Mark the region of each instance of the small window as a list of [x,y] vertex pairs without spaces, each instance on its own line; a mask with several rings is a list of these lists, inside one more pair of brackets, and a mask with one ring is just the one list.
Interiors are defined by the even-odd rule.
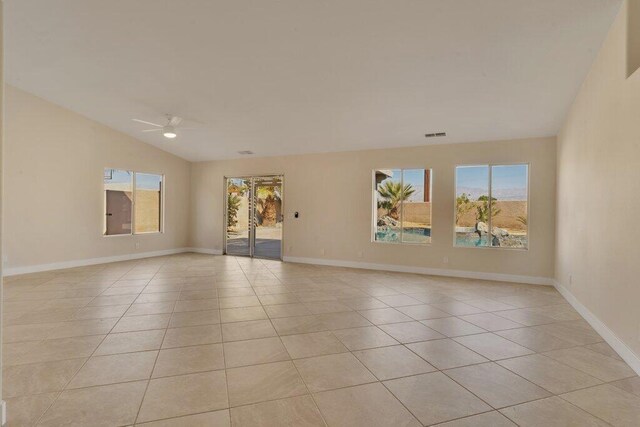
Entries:
[[123,170],[106,168],[104,172],[104,199],[105,211],[104,234],[108,236],[161,232],[163,220],[162,216],[163,208],[163,175],[140,173]]
[[377,242],[415,244],[425,244],[431,242],[431,215],[432,173],[430,169],[378,169],[373,172],[374,211],[373,240]]
[[141,173],[135,173],[135,180],[136,189],[135,194],[135,233],[149,233],[162,231],[162,187],[163,179],[162,175],[158,175]]
[[105,169],[104,179],[105,215],[106,217],[104,235],[120,235],[132,233],[132,217],[133,195],[133,174],[129,171],[114,169]]
[[514,164],[512,165],[477,165],[456,167],[455,231],[455,245],[465,247],[494,247],[528,249],[528,164]]

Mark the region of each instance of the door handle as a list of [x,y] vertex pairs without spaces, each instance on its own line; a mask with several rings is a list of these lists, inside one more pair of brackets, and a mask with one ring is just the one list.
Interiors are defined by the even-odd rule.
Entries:
[[106,216],[111,216],[114,214],[110,213],[106,213]]

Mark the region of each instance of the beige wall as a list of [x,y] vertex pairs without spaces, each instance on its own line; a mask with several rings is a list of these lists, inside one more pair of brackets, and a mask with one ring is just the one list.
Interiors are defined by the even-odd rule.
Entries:
[[[429,146],[411,148],[204,162],[192,164],[191,247],[222,250],[223,244],[223,221],[224,176],[283,173],[285,177],[284,190],[285,222],[284,226],[285,256],[361,262],[543,277],[553,277],[555,218],[555,138],[528,140]],[[497,249],[454,248],[452,244],[454,215],[454,169],[457,164],[491,163],[527,162],[531,164],[530,213],[530,247],[528,251]],[[424,168],[433,168],[433,243],[429,246],[395,245],[371,242],[372,212],[372,170],[379,168]],[[300,219],[290,218],[295,210],[300,212]]]
[[640,210],[640,71],[626,79],[626,12],[623,6],[570,111],[558,139],[558,179],[556,277],[582,304],[603,322],[638,355],[640,355],[640,263],[640,232],[637,215]]
[[[2,334],[3,300],[3,268],[2,257],[4,253],[3,248],[4,236],[2,222],[4,201],[2,179],[4,174],[3,159],[3,151],[4,129],[3,124],[4,114],[4,92],[2,89],[4,86],[4,77],[3,72],[4,68],[3,61],[3,1],[0,1],[0,371],[2,371]],[[0,377],[0,400],[2,396],[2,380]]]
[[627,77],[640,68],[640,0],[631,0],[628,2],[627,25],[628,30],[627,35]]
[[[5,268],[19,267],[180,248],[188,245],[188,224],[190,163],[11,86],[6,86],[6,107],[4,193],[4,253],[8,258]],[[117,168],[165,175],[165,234],[103,237],[104,206],[103,171],[105,167]]]

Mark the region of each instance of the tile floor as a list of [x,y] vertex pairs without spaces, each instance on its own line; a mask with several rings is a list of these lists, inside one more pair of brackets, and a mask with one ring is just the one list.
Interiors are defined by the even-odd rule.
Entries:
[[302,265],[230,257],[184,254],[172,256],[13,277],[5,280],[3,342],[3,394],[8,406],[9,426],[316,426],[569,426],[640,426],[640,380],[553,288],[536,286]]

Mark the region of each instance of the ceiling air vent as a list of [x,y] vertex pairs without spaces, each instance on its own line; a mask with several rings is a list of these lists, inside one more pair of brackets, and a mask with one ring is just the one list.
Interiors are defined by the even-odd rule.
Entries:
[[244,150],[242,151],[238,151],[238,154],[243,155],[251,155],[255,153],[249,150]]
[[446,136],[446,132],[439,132],[437,133],[429,133],[425,134],[426,139],[427,138],[440,137],[444,137]]

